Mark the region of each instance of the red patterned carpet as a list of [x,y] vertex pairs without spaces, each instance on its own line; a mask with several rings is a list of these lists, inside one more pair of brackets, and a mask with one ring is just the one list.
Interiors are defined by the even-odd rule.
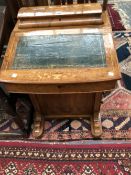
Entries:
[[131,144],[105,144],[101,145],[97,144],[91,145],[87,145],[83,144],[79,145],[74,144],[70,145],[62,144],[58,145],[52,144],[44,144],[25,142],[0,142],[0,174],[3,175],[89,175],[87,174],[94,175],[129,175],[131,172]]
[[125,30],[125,28],[121,21],[121,18],[118,12],[119,11],[116,11],[115,7],[114,9],[114,4],[108,4],[108,8],[107,8],[110,19],[111,24],[112,26],[112,30],[115,31],[120,31]]

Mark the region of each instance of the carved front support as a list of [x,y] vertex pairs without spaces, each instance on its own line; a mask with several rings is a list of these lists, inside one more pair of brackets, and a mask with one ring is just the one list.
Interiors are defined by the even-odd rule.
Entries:
[[96,93],[95,96],[94,106],[93,115],[91,119],[91,131],[93,136],[96,137],[100,137],[102,133],[102,127],[100,115],[100,107],[102,99],[102,93],[100,92],[98,93]]
[[37,95],[32,94],[31,93],[30,98],[34,107],[35,112],[34,115],[34,120],[33,127],[32,136],[35,138],[40,138],[42,136],[44,129],[44,117],[41,112],[40,109],[39,100],[38,102]]

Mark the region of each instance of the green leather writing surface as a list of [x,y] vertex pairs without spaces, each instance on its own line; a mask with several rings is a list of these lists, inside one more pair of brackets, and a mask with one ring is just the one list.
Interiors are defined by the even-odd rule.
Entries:
[[101,34],[62,34],[58,35],[52,35],[24,36],[20,37],[20,39],[17,46],[14,61],[12,67],[12,69],[32,69],[53,68],[62,68],[83,67],[105,67],[106,65],[105,51],[103,37]]

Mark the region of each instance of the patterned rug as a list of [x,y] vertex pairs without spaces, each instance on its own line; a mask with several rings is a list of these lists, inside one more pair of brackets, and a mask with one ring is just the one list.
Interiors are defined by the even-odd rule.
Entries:
[[111,175],[129,175],[131,172],[131,144],[128,143],[124,144],[96,144],[92,145],[84,144],[57,144],[59,145],[51,144],[39,144],[39,142],[34,143],[26,142],[10,142],[0,142],[0,174],[5,175],[89,175],[106,175],[104,174]]
[[125,30],[125,28],[123,24],[122,23],[121,18],[118,12],[114,7],[114,4],[108,4],[107,8],[110,20],[113,32],[114,31],[118,31]]
[[[4,93],[4,92],[1,87],[0,90],[0,138],[11,137],[11,138],[16,137],[27,137],[27,135],[30,129],[30,127],[29,127],[31,122],[32,108],[30,102],[26,97],[25,95],[11,95]],[[18,122],[19,121],[21,122]]]
[[125,89],[131,90],[131,32],[114,32],[114,43],[116,48],[117,54],[121,69],[123,82],[125,87],[127,88]]
[[120,2],[115,2],[114,7],[113,7],[119,14],[121,18],[121,21],[124,26],[126,30],[130,30],[131,28],[131,1],[118,1]]

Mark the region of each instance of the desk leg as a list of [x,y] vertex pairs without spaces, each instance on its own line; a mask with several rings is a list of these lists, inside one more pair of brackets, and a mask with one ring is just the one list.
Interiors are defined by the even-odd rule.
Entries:
[[44,129],[44,117],[41,113],[39,103],[37,99],[37,95],[33,94],[32,95],[31,93],[30,98],[34,107],[35,112],[34,119],[34,124],[33,128],[32,135],[34,138],[40,138],[42,136]]
[[102,97],[102,93],[100,92],[98,93],[96,93],[95,96],[94,108],[93,112],[94,112],[92,117],[91,120],[91,131],[93,136],[96,137],[100,137],[102,133],[102,127],[100,115],[100,108]]

